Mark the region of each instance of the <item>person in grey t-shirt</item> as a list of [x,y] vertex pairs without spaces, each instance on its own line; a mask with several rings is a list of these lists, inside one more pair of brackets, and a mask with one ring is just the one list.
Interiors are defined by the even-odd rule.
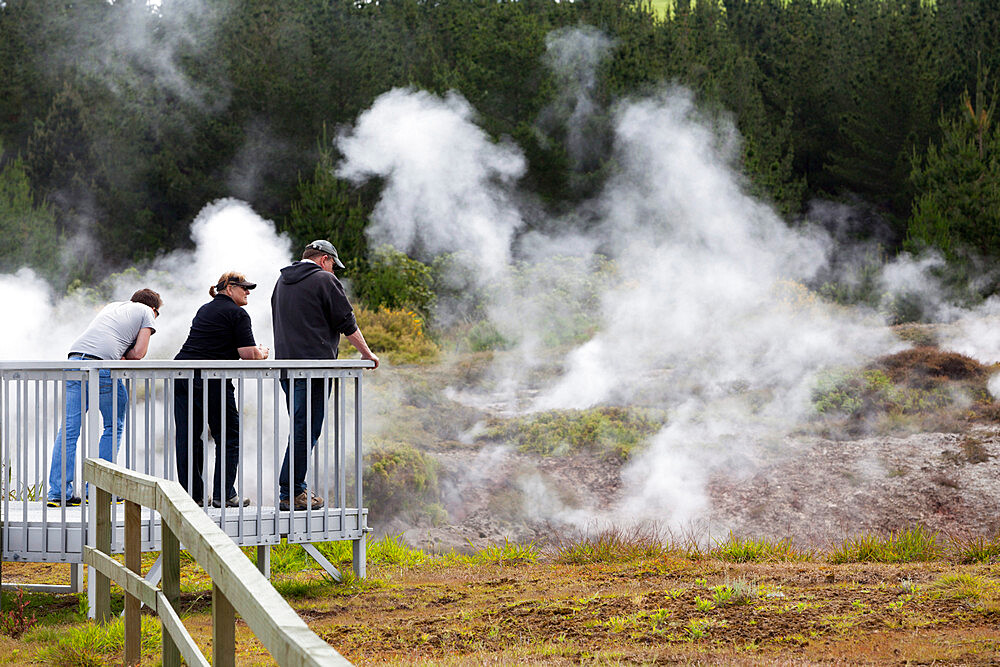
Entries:
[[[72,344],[68,358],[79,360],[139,360],[145,357],[162,301],[159,294],[149,289],[141,289],[133,294],[129,302],[113,302],[104,307],[87,328]],[[65,421],[59,428],[54,446],[49,478],[48,505],[52,507],[80,505],[82,499],[73,493],[76,462],[75,452],[80,432],[83,411],[89,409],[89,399],[85,382],[67,381],[65,385]],[[120,379],[112,383],[109,369],[100,369],[99,374],[100,397],[99,408],[102,416],[103,430],[99,445],[99,454],[102,459],[114,461],[123,429],[128,396],[124,383]]]

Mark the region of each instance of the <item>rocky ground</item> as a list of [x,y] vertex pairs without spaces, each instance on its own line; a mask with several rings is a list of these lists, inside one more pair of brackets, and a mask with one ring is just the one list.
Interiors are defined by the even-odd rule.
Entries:
[[[666,526],[668,532],[706,543],[725,537],[731,531],[742,537],[790,538],[800,547],[825,548],[852,535],[869,532],[883,533],[921,526],[946,536],[963,537],[1000,534],[1000,431],[987,399],[974,408],[948,414],[946,433],[913,426],[921,422],[936,423],[925,415],[914,416],[903,429],[865,426],[866,435],[819,437],[824,428],[813,426],[785,436],[781,445],[744,450],[738,465],[707,472],[706,508],[686,526]],[[449,515],[445,522],[397,518],[375,522],[377,534],[403,534],[409,544],[433,551],[468,551],[505,540],[548,545],[575,531],[616,521],[616,512],[625,494],[622,460],[599,453],[545,456],[519,451],[511,443],[468,440],[423,447],[440,465],[440,503]],[[990,370],[965,357],[928,348],[917,348],[876,362],[899,386],[969,388],[971,381],[984,384]],[[476,405],[480,415],[511,414],[507,403]]]

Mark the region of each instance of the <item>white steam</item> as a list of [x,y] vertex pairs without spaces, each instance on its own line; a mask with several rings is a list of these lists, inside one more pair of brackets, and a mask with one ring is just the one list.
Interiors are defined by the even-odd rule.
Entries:
[[155,325],[158,331],[151,339],[148,359],[168,359],[175,355],[185,340],[194,314],[201,305],[209,301],[208,289],[227,270],[241,271],[259,287],[251,293],[246,309],[251,315],[256,340],[270,346],[272,338],[269,298],[280,269],[287,264],[291,253],[289,239],[275,232],[273,224],[257,216],[247,204],[234,200],[223,200],[206,206],[192,224],[191,234],[196,246],[195,251],[177,251],[155,261],[151,266],[141,270],[130,270],[110,277],[108,294],[100,296],[84,289],[61,297],[29,270],[0,276],[0,297],[12,315],[0,332],[0,345],[5,359],[38,360],[57,360],[66,358],[70,345],[108,300],[128,300],[135,290],[146,287],[160,293],[164,303]]
[[559,93],[556,99],[542,114],[541,124],[543,128],[559,122],[565,126],[567,151],[574,165],[579,165],[592,155],[593,118],[598,109],[594,96],[598,83],[597,69],[615,43],[596,28],[588,26],[576,28],[563,28],[547,34],[545,61],[556,77]]
[[465,262],[488,279],[507,267],[514,232],[522,226],[521,218],[509,200],[508,187],[524,173],[525,161],[514,145],[493,143],[474,123],[473,107],[455,93],[440,99],[426,92],[394,90],[379,97],[372,108],[362,114],[352,130],[341,135],[336,143],[345,157],[337,175],[358,182],[374,177],[385,178],[385,188],[367,233],[374,246],[388,241],[398,248],[424,258],[455,251],[463,252]]
[[[617,173],[588,208],[600,217],[592,233],[554,239],[536,231],[515,244],[521,263],[503,270],[519,220],[505,191],[497,187],[519,176],[524,160],[509,147],[497,147],[475,124],[471,108],[453,93],[443,99],[399,89],[381,97],[339,143],[345,157],[339,173],[358,181],[375,175],[387,178],[387,193],[378,208],[373,238],[428,257],[442,252],[477,258],[494,275],[509,278],[494,282],[488,311],[496,329],[522,345],[496,372],[498,391],[524,397],[528,386],[527,373],[568,339],[558,337],[577,326],[580,343],[565,357],[563,376],[533,400],[533,409],[584,408],[601,404],[644,404],[668,410],[669,423],[623,473],[627,489],[622,516],[680,526],[706,509],[705,485],[709,476],[760,443],[774,443],[807,408],[816,373],[832,365],[853,364],[900,346],[877,318],[820,302],[803,286],[827,261],[830,238],[817,229],[791,230],[768,206],[748,196],[734,168],[741,141],[731,122],[703,119],[688,91],[672,87],[653,97],[622,103],[614,117],[614,154]],[[550,63],[563,63],[574,48],[601,55],[608,44],[593,45],[593,32],[566,33],[550,38]],[[601,274],[596,247],[613,260],[615,269]],[[578,519],[566,511],[562,520]],[[587,76],[568,74],[576,82]]]

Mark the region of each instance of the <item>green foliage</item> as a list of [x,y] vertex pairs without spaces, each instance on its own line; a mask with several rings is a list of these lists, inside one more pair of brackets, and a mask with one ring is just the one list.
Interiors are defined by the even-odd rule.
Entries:
[[651,414],[627,408],[615,407],[599,407],[583,410],[557,410],[510,418],[490,417],[480,438],[512,444],[522,451],[538,453],[544,455],[568,455],[582,450],[603,454],[624,460],[650,436],[658,431],[663,425],[663,420]]
[[[862,0],[855,2],[773,2],[757,0],[640,3],[599,0],[583,3],[462,1],[366,3],[244,0],[224,7],[185,2],[60,2],[40,1],[0,3],[0,139],[11,153],[23,155],[35,204],[51,206],[56,232],[71,237],[83,232],[94,240],[96,258],[77,257],[76,275],[86,276],[99,259],[122,265],[186,243],[189,221],[205,203],[226,195],[241,196],[266,218],[278,220],[298,247],[316,237],[330,238],[349,260],[368,262],[365,229],[381,184],[357,188],[333,175],[338,158],[324,129],[352,122],[379,95],[395,87],[458,92],[477,110],[477,121],[493,137],[511,137],[528,159],[523,189],[557,215],[590,196],[616,171],[611,128],[617,103],[674,82],[690,88],[709,117],[733,118],[744,140],[737,149],[748,189],[792,216],[814,197],[859,195],[894,224],[912,214],[908,243],[958,250],[964,243],[991,253],[995,239],[994,158],[965,153],[968,128],[935,126],[934,116],[975,86],[978,72],[997,71],[996,27],[1000,12],[995,3]],[[565,76],[546,67],[546,39],[555,29],[593,25],[613,43],[589,90],[593,108],[574,136],[564,121],[577,110]],[[561,313],[569,340],[587,335],[586,321]],[[141,54],[108,37],[129,32],[147,38]],[[931,141],[935,152],[910,161],[913,150]],[[529,228],[549,224],[550,216],[530,216]],[[986,148],[996,128],[980,125]],[[891,253],[900,239],[886,240]]]
[[937,248],[952,260],[963,260],[970,255],[994,258],[1000,256],[1000,189],[996,185],[1000,180],[1000,131],[993,120],[998,91],[994,85],[988,102],[986,98],[984,75],[980,79],[975,101],[966,92],[958,114],[942,118],[940,123],[941,137],[940,144],[931,143],[923,154],[913,153],[910,180],[919,194],[914,202],[907,232],[907,246],[913,249]]
[[991,539],[984,536],[978,536],[966,539],[954,537],[950,539],[950,551],[958,562],[963,564],[980,563],[991,564],[1000,560],[1000,535]]
[[954,398],[943,388],[913,388],[895,385],[884,371],[875,369],[862,370],[853,369],[824,373],[818,379],[812,394],[813,405],[818,414],[839,414],[858,419],[874,414],[917,414],[934,411],[952,404]]
[[[377,354],[388,353],[392,360],[399,363],[411,363],[432,362],[437,359],[439,352],[437,345],[424,333],[423,318],[416,312],[407,309],[393,310],[381,307],[373,311],[363,307],[358,307],[354,309],[358,326],[371,350]],[[340,355],[351,355],[355,350],[345,338],[341,338]]]
[[[46,664],[84,666],[102,666],[110,663],[116,658],[120,660],[120,655],[124,649],[124,618],[117,617],[104,625],[91,622],[75,627],[40,627],[28,633],[24,638],[49,644],[38,652],[37,658]],[[148,657],[160,650],[162,634],[159,620],[154,616],[143,614],[141,618],[140,641],[140,650],[142,655]]]
[[491,544],[475,552],[471,559],[474,564],[492,564],[506,566],[533,563],[538,560],[538,549],[534,542],[518,543],[505,539],[502,544]]
[[727,579],[725,584],[712,587],[713,599],[716,605],[731,604],[739,605],[752,603],[760,597],[759,585],[755,582],[742,578],[738,578],[734,580]]
[[919,562],[936,560],[943,555],[943,550],[938,541],[937,533],[928,531],[920,526],[902,531],[881,535],[870,533],[847,539],[827,556],[830,563],[869,562],[896,563],[903,562]]
[[58,255],[59,239],[55,226],[55,216],[51,206],[46,203],[36,204],[24,163],[20,158],[7,160],[0,142],[0,199],[0,238],[5,239],[0,249],[0,272],[10,273],[23,266],[29,266],[47,275],[53,275],[58,269],[55,259]]
[[573,564],[631,562],[662,557],[670,550],[655,534],[637,529],[630,531],[617,528],[611,528],[595,534],[585,534],[578,538],[561,541],[558,545],[556,558],[560,562]]
[[720,560],[739,563],[754,562],[769,562],[804,561],[811,560],[813,554],[795,549],[790,540],[773,541],[763,537],[757,538],[741,538],[730,532],[726,540],[718,543],[710,550],[709,555]]
[[[371,210],[363,191],[334,176],[335,158],[324,128],[319,142],[320,150],[312,178],[308,180],[299,179],[297,199],[292,202],[284,228],[292,237],[293,249],[298,252],[314,239],[327,239],[336,247],[341,258],[347,265],[363,271],[364,259],[367,254],[367,242],[364,231]],[[398,307],[411,304],[385,303],[388,307]],[[368,302],[369,306],[376,307],[383,302]]]
[[438,485],[438,464],[434,458],[405,443],[382,443],[365,453],[364,464],[365,499],[373,516],[388,518],[405,511],[418,509],[422,504],[437,501],[440,493]]
[[33,613],[29,615],[26,611],[30,602],[25,600],[23,590],[18,589],[15,600],[8,599],[6,604],[0,614],[0,633],[16,639],[36,624],[37,620]]
[[352,278],[351,284],[357,296],[370,309],[411,309],[426,314],[430,313],[435,300],[431,267],[407,256],[389,245],[383,245],[376,249],[366,267]]

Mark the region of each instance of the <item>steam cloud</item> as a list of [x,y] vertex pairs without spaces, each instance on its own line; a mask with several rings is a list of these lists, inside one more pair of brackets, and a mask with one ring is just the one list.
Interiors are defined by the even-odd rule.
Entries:
[[[507,359],[498,387],[516,398],[531,385],[511,367],[529,370],[543,352],[538,340],[566,321],[552,305],[584,297],[600,258],[593,253],[597,247],[614,260],[618,271],[596,289],[594,311],[587,314],[597,333],[568,353],[561,378],[538,395],[528,409],[584,408],[600,404],[649,404],[668,408],[671,420],[623,475],[629,487],[622,509],[633,519],[653,519],[674,525],[693,519],[705,508],[704,484],[710,471],[738,459],[761,442],[774,442],[806,409],[815,372],[830,365],[853,364],[899,345],[873,314],[831,307],[810,297],[803,285],[826,263],[831,239],[818,228],[789,229],[769,207],[747,195],[734,168],[741,140],[731,123],[702,119],[689,92],[673,86],[652,97],[622,102],[614,115],[614,153],[619,170],[588,208],[599,211],[596,232],[555,238],[537,232],[514,239],[519,224],[513,196],[498,188],[520,175],[523,161],[509,146],[495,144],[476,126],[469,106],[453,93],[444,99],[401,89],[382,96],[339,143],[345,157],[339,172],[357,181],[374,175],[388,179],[387,194],[379,206],[372,239],[425,255],[449,252],[489,263],[491,274],[503,277],[492,295],[490,314],[497,328],[521,342],[521,365]],[[584,52],[592,68],[610,45],[589,31],[560,33],[549,40],[552,66],[576,62],[565,55]],[[587,86],[574,88],[582,96],[569,120],[579,126],[594,107],[586,101]],[[495,262],[511,256],[527,263],[506,269]],[[579,71],[564,73],[564,80],[589,80]]]
[[513,234],[523,224],[515,208],[511,205],[506,188],[524,173],[525,160],[511,143],[494,144],[474,122],[474,110],[465,100],[453,92],[442,99],[425,92],[394,90],[381,96],[370,109],[360,116],[353,130],[340,136],[337,143],[346,158],[337,175],[358,182],[378,175],[386,179],[385,191],[373,214],[373,223],[367,232],[376,245],[383,240],[425,259],[442,253],[460,251],[487,279],[503,271],[509,261]]

